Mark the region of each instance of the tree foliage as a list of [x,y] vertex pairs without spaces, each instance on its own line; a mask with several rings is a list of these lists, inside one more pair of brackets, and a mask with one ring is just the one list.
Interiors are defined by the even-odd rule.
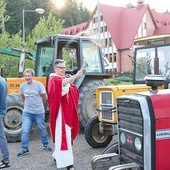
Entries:
[[[79,3],[75,0],[64,0],[65,2],[65,6],[59,10],[56,6],[52,1],[46,0],[4,0],[6,4],[6,15],[10,15],[10,19],[6,23],[6,31],[10,33],[11,34],[15,34],[22,30],[22,16],[22,10],[33,10],[37,8],[42,8],[46,11],[43,15],[44,17],[48,17],[50,13],[58,20],[61,19],[61,20],[65,20],[64,28],[65,28],[82,23],[87,21],[90,16],[90,12],[88,10],[83,4],[84,3]],[[24,18],[25,20],[25,29],[26,35],[30,34],[32,30],[39,21],[41,15],[31,12],[25,12]]]
[[[0,0],[0,28],[3,28],[4,30],[0,36],[0,47],[5,47],[3,48],[12,47],[22,49],[23,45],[26,46],[26,50],[32,51],[36,49],[35,44],[34,46],[35,41],[43,37],[44,37],[60,33],[62,32],[64,28],[79,24],[87,21],[90,15],[89,11],[84,7],[82,3],[79,3],[75,0],[66,0],[65,7],[62,9],[57,9],[55,5],[51,1],[47,0]],[[19,56],[17,57],[5,55],[0,52],[0,68],[3,68],[4,77],[18,77],[19,60]],[[24,12],[26,44],[23,43],[22,31],[23,23],[23,10],[33,10],[37,8],[42,8],[46,11],[42,16],[36,13],[30,12]],[[34,69],[34,61],[25,59],[25,68],[29,67]]]
[[64,22],[64,21],[60,20],[62,19],[56,20],[55,18],[52,14],[51,12],[47,18],[43,17],[40,18],[40,20],[36,26],[32,31],[32,33],[28,36],[28,40],[27,47],[28,49],[35,50],[35,48],[34,44],[36,41],[37,40],[43,37],[44,37],[60,33],[63,31],[63,26],[62,26]]
[[9,21],[8,20],[10,17],[6,15],[5,17],[4,14],[6,5],[4,1],[5,0],[1,0],[0,3],[0,29],[2,30],[1,33],[4,33],[5,31],[5,21]]
[[[54,16],[50,13],[48,17],[47,18],[43,17],[40,18],[40,20],[36,26],[32,31],[32,32],[28,37],[26,40],[26,49],[30,51],[35,50],[36,50],[34,43],[37,39],[51,35],[60,33],[63,29],[62,24],[65,22],[61,20],[59,20],[57,21]],[[5,69],[4,70],[4,76],[7,77],[14,77],[18,76],[19,57],[17,58],[12,57],[14,58],[4,55],[0,55],[0,58],[1,68]],[[0,41],[0,47],[14,47],[20,49],[22,49],[23,45],[23,43],[21,35],[21,30],[18,34],[10,35],[10,34],[6,32],[5,34],[0,34],[0,39],[3,41]],[[25,68],[29,67],[30,68],[34,68],[34,62],[29,60],[25,60]]]
[[[3,75],[5,77],[16,77],[18,76],[19,62],[20,58],[16,56],[11,56],[3,54],[0,53],[0,68],[3,69]],[[9,47],[12,49],[14,46],[17,49],[22,49],[22,39],[19,34],[17,34],[10,36],[7,32],[3,34],[0,34],[0,43],[1,51],[0,51],[1,53],[4,47],[4,50]],[[34,64],[34,61],[26,59],[25,62],[25,66],[28,67],[33,68]]]
[[58,13],[61,18],[65,20],[65,24],[64,26],[65,28],[75,25],[85,22],[89,19],[90,15],[90,13],[87,8],[84,7],[83,3],[79,3],[75,0],[65,0],[65,6],[61,9],[60,9]]
[[127,6],[125,7],[130,8],[134,8],[135,6],[131,3],[129,3],[125,5]]

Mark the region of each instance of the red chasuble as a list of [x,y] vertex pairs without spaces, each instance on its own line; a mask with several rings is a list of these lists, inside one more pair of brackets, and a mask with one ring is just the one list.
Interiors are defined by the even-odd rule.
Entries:
[[78,134],[79,130],[79,122],[77,110],[78,110],[78,103],[79,93],[78,89],[74,84],[70,83],[70,87],[69,91],[66,95],[62,96],[62,83],[63,77],[53,76],[49,78],[48,85],[48,102],[50,110],[50,123],[49,121],[50,130],[53,142],[55,143],[55,136],[56,120],[57,118],[60,105],[61,105],[62,117],[62,135],[61,150],[68,150],[66,138],[66,133],[65,124],[66,124],[71,128],[72,136],[72,143]]

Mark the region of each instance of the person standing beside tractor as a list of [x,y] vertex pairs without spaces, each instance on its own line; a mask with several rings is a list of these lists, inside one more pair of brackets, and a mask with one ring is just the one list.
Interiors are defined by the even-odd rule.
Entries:
[[9,151],[7,143],[7,141],[4,130],[3,119],[6,113],[7,103],[6,105],[7,93],[7,84],[4,78],[0,76],[0,148],[2,155],[2,161],[0,163],[0,169],[6,168],[10,166],[9,163]]
[[44,150],[48,151],[52,151],[52,149],[49,145],[48,137],[45,122],[45,115],[44,104],[47,100],[47,94],[45,88],[42,83],[38,82],[33,79],[35,74],[33,69],[27,68],[24,72],[25,82],[20,85],[20,91],[21,97],[24,103],[24,109],[22,115],[22,125],[21,140],[21,144],[22,150],[16,155],[19,157],[26,155],[30,153],[28,148],[29,144],[29,136],[33,123],[37,125],[40,132],[41,140]]
[[81,69],[74,75],[68,78],[65,77],[66,68],[66,64],[64,60],[58,59],[54,61],[54,67],[55,73],[50,74],[50,78],[48,84],[48,102],[50,110],[50,128],[52,139],[55,144],[55,150],[52,155],[56,163],[57,168],[62,168],[67,167],[67,170],[74,170],[73,161],[73,156],[72,147],[73,141],[76,137],[78,135],[79,129],[79,122],[78,115],[77,111],[78,107],[79,92],[77,86],[76,86],[71,82],[74,80],[81,77],[83,73],[83,70]]

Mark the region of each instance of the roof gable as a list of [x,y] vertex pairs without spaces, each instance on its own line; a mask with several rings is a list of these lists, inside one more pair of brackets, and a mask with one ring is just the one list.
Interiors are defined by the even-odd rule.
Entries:
[[130,48],[133,42],[133,40],[137,33],[139,27],[141,23],[143,17],[145,13],[148,8],[148,5],[145,5],[141,4],[134,8],[128,8],[111,6],[100,4],[100,10],[103,16],[104,21],[105,21],[109,31],[115,44],[118,50],[119,49],[123,49]]
[[117,48],[119,45],[119,41],[118,41],[120,38],[120,28],[121,24],[120,19],[121,21],[121,14],[120,16],[121,12],[125,9],[123,7],[119,7],[111,6],[100,4],[100,11],[103,16],[103,20],[104,20],[107,26],[108,30],[109,31],[114,42]]

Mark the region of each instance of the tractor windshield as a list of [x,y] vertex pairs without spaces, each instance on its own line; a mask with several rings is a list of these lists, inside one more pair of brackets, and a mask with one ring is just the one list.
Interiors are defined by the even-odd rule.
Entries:
[[91,72],[96,72],[100,73],[102,72],[101,61],[101,57],[99,51],[99,47],[96,43],[87,41],[83,41],[82,45],[83,59],[83,64],[82,66],[86,72],[86,73]]
[[53,70],[53,63],[54,59],[53,61],[54,55],[54,47],[50,47],[52,46],[48,47],[40,46],[39,45],[38,52],[36,59],[36,76],[48,76]]
[[166,77],[166,79],[170,79],[170,44],[168,45],[160,45],[149,47],[144,47],[138,48],[135,50],[134,65],[134,83],[139,83],[144,82],[144,77],[147,75],[153,74],[157,74],[162,75]]
[[82,66],[84,70],[86,75],[103,75],[105,76],[104,64],[103,59],[101,53],[100,46],[94,40],[90,39],[87,37],[82,37],[59,35],[55,35],[57,36],[50,37],[44,38],[46,39],[41,39],[36,42],[37,48],[35,66],[35,70],[36,76],[43,76],[48,77],[50,73],[54,72],[53,67],[53,63],[56,58],[63,59],[66,61],[66,76],[69,76],[76,73],[78,69],[80,69]]

